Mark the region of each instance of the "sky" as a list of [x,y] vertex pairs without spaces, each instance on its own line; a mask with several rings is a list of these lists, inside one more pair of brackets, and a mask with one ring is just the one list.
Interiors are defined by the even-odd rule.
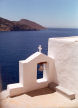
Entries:
[[44,26],[48,27],[65,28],[78,28],[78,0],[0,0],[0,17],[2,17],[10,20],[14,20],[27,19],[38,23]]

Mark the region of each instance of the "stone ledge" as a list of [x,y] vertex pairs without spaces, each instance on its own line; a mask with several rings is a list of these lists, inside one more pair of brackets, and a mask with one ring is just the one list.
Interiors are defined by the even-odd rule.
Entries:
[[60,86],[57,86],[56,89],[56,91],[61,93],[67,97],[72,100],[75,99],[75,94],[71,91]]
[[23,93],[24,91],[23,89],[23,85],[21,83],[17,83],[15,84],[10,84],[7,86],[7,90],[10,97],[19,95]]

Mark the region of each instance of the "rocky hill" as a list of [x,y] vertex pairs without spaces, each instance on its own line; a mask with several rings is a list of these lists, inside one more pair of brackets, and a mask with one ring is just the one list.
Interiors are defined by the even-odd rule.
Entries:
[[25,19],[21,19],[20,21],[11,21],[0,17],[0,31],[26,31],[37,30],[41,30],[46,28],[36,23]]

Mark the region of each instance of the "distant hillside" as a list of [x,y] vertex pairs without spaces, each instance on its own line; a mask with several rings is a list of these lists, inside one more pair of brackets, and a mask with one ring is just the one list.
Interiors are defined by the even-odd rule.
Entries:
[[11,21],[0,17],[0,31],[26,31],[37,30],[41,30],[46,28],[36,23],[25,19],[21,19],[20,21]]

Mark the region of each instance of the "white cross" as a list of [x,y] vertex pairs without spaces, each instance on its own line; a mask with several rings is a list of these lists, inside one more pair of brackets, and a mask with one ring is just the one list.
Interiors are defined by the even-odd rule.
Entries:
[[38,47],[39,52],[41,53],[42,48],[40,44]]

